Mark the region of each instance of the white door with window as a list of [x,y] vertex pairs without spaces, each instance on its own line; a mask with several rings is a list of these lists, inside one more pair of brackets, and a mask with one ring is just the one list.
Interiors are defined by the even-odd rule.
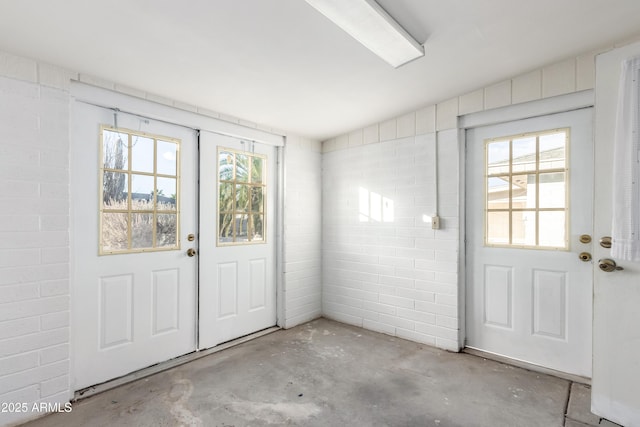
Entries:
[[275,235],[276,149],[271,146],[208,132],[200,132],[200,238],[199,344],[199,348],[207,348],[276,325],[275,262]]
[[592,110],[584,109],[569,112],[468,130],[466,138],[467,151],[466,158],[466,312],[467,346],[473,348],[556,370],[585,377],[591,377],[592,306],[592,285],[593,263],[587,258],[594,244],[581,242],[580,235],[592,235],[593,170]]
[[74,387],[78,390],[196,350],[196,309],[197,271],[196,258],[187,256],[187,249],[193,245],[186,236],[196,233],[197,136],[194,130],[149,120],[76,101],[73,106],[72,171],[74,273],[72,314],[74,353]]

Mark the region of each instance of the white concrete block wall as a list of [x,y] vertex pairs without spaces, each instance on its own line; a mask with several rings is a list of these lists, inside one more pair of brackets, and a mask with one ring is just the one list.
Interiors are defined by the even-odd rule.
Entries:
[[[448,202],[440,215],[448,227],[442,230],[432,230],[430,219],[436,208],[435,185],[436,133],[415,136],[415,114],[409,114],[398,120],[396,132],[407,136],[326,153],[323,163],[323,314],[330,318],[397,336],[457,351],[457,232],[457,204]],[[440,181],[440,197],[447,198],[458,193],[456,131],[439,133]],[[381,135],[393,133],[387,121]]]
[[[462,348],[463,294],[464,284],[459,282],[461,241],[460,228],[459,146],[457,124],[458,116],[593,88],[595,52],[590,52],[441,102],[410,113],[340,135],[323,143],[323,314],[328,317],[374,330],[452,350]],[[395,211],[393,222],[360,222],[359,188],[364,188],[392,201]],[[430,224],[422,222],[423,215],[428,217],[435,212],[434,151],[435,131],[438,137],[438,212],[441,217],[441,230],[430,230]],[[353,136],[361,134],[365,145],[344,144]]]
[[289,135],[286,142],[285,153],[285,167],[286,171],[285,184],[285,202],[284,225],[285,230],[284,257],[284,282],[285,320],[283,326],[288,328],[321,316],[321,293],[322,279],[321,262],[322,258],[321,237],[321,162],[322,158],[320,142]]
[[68,74],[53,67],[39,67],[35,62],[1,54],[0,73],[11,77],[0,77],[0,402],[28,403],[28,412],[0,413],[0,426],[38,415],[32,411],[32,404],[43,402],[64,404],[72,397],[69,388],[69,271],[69,93],[50,86],[64,86],[65,77],[68,86]]

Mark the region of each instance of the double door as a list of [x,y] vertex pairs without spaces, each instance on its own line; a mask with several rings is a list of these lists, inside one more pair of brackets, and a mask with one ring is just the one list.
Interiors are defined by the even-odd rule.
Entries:
[[73,106],[73,122],[71,171],[73,269],[72,314],[74,389],[82,389],[191,352],[209,347],[275,325],[275,246],[273,237],[275,212],[275,148],[203,131],[199,133],[192,129],[77,102]]

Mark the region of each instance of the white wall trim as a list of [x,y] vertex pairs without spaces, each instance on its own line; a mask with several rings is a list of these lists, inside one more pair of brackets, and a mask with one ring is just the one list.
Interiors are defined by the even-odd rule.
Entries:
[[113,109],[118,108],[124,112],[141,115],[156,120],[230,136],[241,139],[246,139],[274,146],[284,146],[284,136],[279,135],[202,115],[194,112],[182,110],[175,107],[160,104],[147,100],[78,82],[72,82],[70,94],[78,101]]
[[591,89],[581,91],[563,95],[503,107],[469,114],[459,117],[458,125],[460,129],[467,129],[482,126],[492,125],[507,122],[569,111],[593,106],[595,102],[595,91]]

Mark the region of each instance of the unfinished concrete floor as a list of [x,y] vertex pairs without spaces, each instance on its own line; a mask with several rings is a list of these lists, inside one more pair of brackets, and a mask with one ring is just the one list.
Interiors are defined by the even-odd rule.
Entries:
[[290,329],[279,331],[74,403],[72,412],[51,415],[26,424],[31,427],[112,426],[254,426],[277,425],[316,426],[545,426],[571,426],[598,425],[600,419],[589,413],[589,388],[566,380],[533,372],[466,354],[447,353],[427,346],[323,319]]

